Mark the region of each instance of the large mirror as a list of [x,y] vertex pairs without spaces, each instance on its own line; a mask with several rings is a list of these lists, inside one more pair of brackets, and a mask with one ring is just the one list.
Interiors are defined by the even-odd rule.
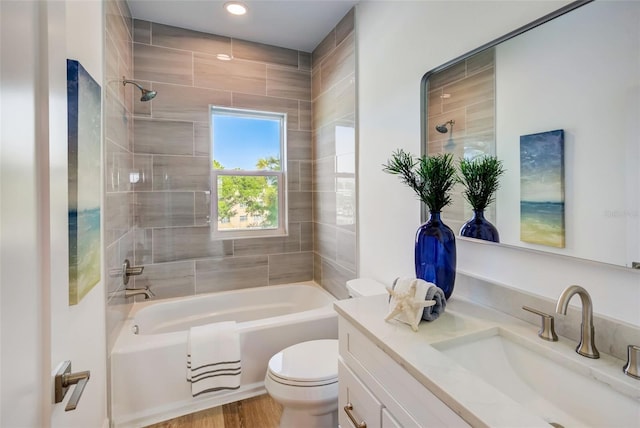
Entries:
[[[453,153],[455,158],[494,154],[503,162],[506,173],[502,176],[495,203],[487,211],[486,216],[500,231],[500,244],[532,249],[634,268],[640,256],[640,1],[595,1],[572,3],[559,11],[451,61],[425,74],[421,87],[423,153],[429,155],[444,152]],[[521,236],[523,191],[525,184],[525,153],[523,137],[563,130],[561,196],[563,200],[563,245],[555,246],[529,242]],[[464,202],[458,189],[454,195],[455,202],[442,214],[445,221],[455,230],[470,218],[472,211]],[[533,177],[533,181],[545,194],[546,176],[542,173]],[[542,149],[541,163],[547,149]]]

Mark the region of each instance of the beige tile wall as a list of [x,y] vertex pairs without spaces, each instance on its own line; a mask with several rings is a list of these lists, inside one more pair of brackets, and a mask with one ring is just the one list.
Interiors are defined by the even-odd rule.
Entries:
[[[157,299],[232,289],[313,280],[312,167],[311,54],[138,20],[133,20],[133,77],[159,94],[149,103],[133,102],[133,169],[139,173],[140,181],[133,185],[133,207],[135,226],[135,263],[146,265],[143,275],[135,278],[136,287],[150,285]],[[215,105],[283,112],[287,112],[287,151],[289,236],[284,237],[212,241],[208,224],[210,177],[209,105]],[[222,61],[215,58],[218,53],[233,55],[233,61]]]
[[[478,151],[489,154],[495,154],[495,66],[494,49],[489,49],[473,56],[431,76],[429,80],[428,107],[427,111],[428,123],[428,153],[433,154],[446,152],[453,153],[456,165],[465,152]],[[473,213],[462,197],[462,188],[459,184],[452,193],[452,204],[443,210],[443,220],[457,232],[463,223],[470,219]],[[435,130],[435,126],[454,119],[453,132],[442,134]],[[495,217],[495,208],[492,204],[485,214],[491,222]]]
[[314,280],[340,298],[347,297],[345,281],[357,277],[356,254],[356,144],[355,27],[355,12],[353,8],[315,49],[312,55],[312,65],[313,163],[313,178],[312,185],[313,195],[314,259]]
[[105,112],[104,124],[105,134],[104,152],[105,162],[105,201],[104,206],[106,278],[107,300],[107,327],[108,349],[112,348],[121,322],[129,311],[130,306],[123,296],[123,284],[121,278],[115,275],[110,275],[110,271],[118,269],[125,258],[134,259],[133,245],[134,239],[134,196],[132,187],[129,181],[129,173],[133,168],[134,162],[132,136],[133,86],[122,86],[122,76],[133,78],[132,35],[132,19],[127,5],[124,1],[107,0],[104,7],[106,28],[105,35],[105,79],[103,83]]

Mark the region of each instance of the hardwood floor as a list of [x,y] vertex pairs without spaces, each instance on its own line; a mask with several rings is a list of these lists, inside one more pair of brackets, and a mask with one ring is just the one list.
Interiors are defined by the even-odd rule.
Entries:
[[262,395],[256,397],[187,415],[170,420],[151,425],[145,428],[278,428],[282,407],[277,403],[271,399],[270,395]]

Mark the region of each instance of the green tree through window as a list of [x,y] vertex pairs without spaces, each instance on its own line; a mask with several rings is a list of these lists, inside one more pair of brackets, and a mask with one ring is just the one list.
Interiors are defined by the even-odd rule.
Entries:
[[[252,176],[233,175],[229,176],[219,176],[218,193],[218,220],[221,224],[224,218],[228,220],[238,215],[239,206],[243,208],[246,215],[253,216],[253,221],[248,227],[267,228],[274,228],[278,226],[278,181],[277,176]],[[280,171],[280,160],[274,157],[258,159],[256,166],[257,170]],[[224,166],[214,159],[213,164],[213,169],[224,170]]]

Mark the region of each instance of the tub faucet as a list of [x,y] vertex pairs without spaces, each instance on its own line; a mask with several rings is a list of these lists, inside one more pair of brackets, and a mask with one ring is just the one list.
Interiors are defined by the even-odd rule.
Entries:
[[566,315],[568,304],[571,298],[576,294],[580,295],[582,306],[582,312],[581,335],[580,341],[576,349],[577,353],[583,356],[594,359],[599,358],[599,353],[595,346],[594,339],[593,312],[591,297],[583,287],[576,285],[571,285],[562,292],[558,300],[556,308],[556,313]]
[[128,298],[133,297],[137,295],[144,295],[145,300],[146,300],[156,295],[151,291],[149,286],[145,286],[144,288],[125,288],[125,298]]

